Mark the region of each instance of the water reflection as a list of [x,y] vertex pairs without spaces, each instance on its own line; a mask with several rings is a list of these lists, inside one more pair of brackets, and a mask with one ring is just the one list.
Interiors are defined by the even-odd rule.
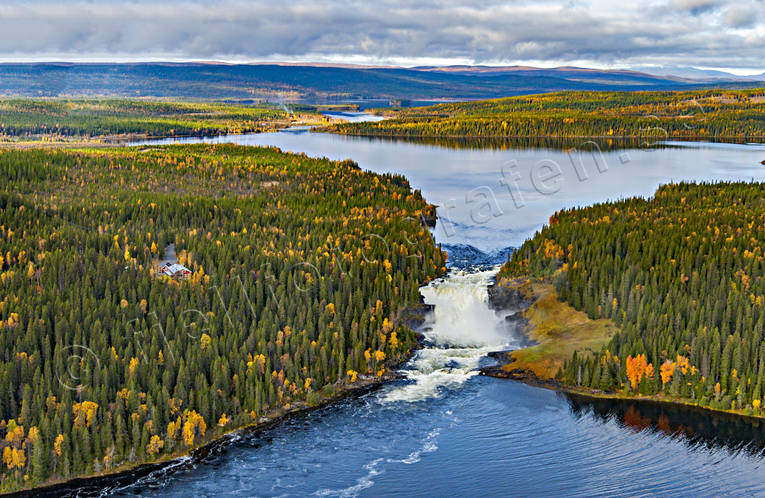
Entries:
[[554,150],[566,150],[580,148],[584,142],[594,143],[602,150],[615,150],[645,147],[649,145],[653,146],[662,147],[662,144],[654,144],[642,139],[608,139],[560,138],[538,137],[534,138],[488,137],[407,137],[382,136],[378,137],[356,137],[363,140],[375,141],[383,143],[404,143],[435,146],[458,150],[511,150],[531,148]]
[[719,145],[724,146],[728,145],[735,146],[739,145],[754,146],[762,144],[752,144],[742,139],[735,139],[719,142],[712,140],[707,142],[685,141],[661,141],[653,137],[616,138],[552,137],[417,137],[395,136],[352,136],[357,139],[381,143],[397,143],[436,146],[456,150],[518,150],[532,148],[559,151],[567,151],[575,149],[588,149],[594,146],[603,151],[616,151],[626,149],[664,149],[702,145],[709,146]]
[[738,416],[721,412],[714,412],[691,406],[678,405],[649,401],[639,401],[591,398],[566,392],[565,396],[573,413],[578,419],[592,416],[604,422],[615,420],[624,427],[637,432],[645,432],[663,434],[685,442],[692,448],[704,447],[711,449],[727,449],[735,452],[742,451],[754,456],[765,454],[765,424],[762,419]]

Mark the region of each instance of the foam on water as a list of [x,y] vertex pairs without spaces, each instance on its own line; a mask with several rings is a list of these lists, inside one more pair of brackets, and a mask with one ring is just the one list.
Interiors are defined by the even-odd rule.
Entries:
[[429,432],[422,442],[420,447],[412,451],[404,459],[380,458],[376,458],[363,466],[366,473],[357,479],[355,484],[346,488],[338,489],[320,489],[311,494],[314,496],[334,496],[351,498],[357,496],[363,491],[373,486],[375,482],[373,478],[385,472],[380,464],[393,464],[412,465],[421,461],[422,455],[435,452],[438,448],[436,440],[440,434],[441,430],[437,428]]
[[383,462],[384,458],[377,458],[364,466],[364,468],[367,472],[367,474],[357,479],[356,485],[341,489],[321,489],[311,494],[314,496],[326,496],[351,497],[357,496],[360,492],[373,486],[374,482],[373,477],[379,475],[382,471],[378,469],[378,465]]
[[390,463],[400,463],[410,465],[417,463],[420,461],[423,454],[435,452],[438,448],[436,441],[436,439],[440,434],[440,429],[433,429],[428,434],[423,443],[422,447],[413,451],[405,458],[400,460],[390,459],[386,460]]
[[446,390],[460,387],[471,377],[477,374],[480,361],[488,352],[512,348],[519,341],[507,333],[503,325],[504,315],[497,314],[489,307],[487,286],[498,269],[474,272],[462,270],[452,270],[447,277],[432,282],[421,290],[426,303],[435,305],[435,309],[422,329],[427,344],[402,370],[408,383],[387,386],[381,393],[379,399],[382,403],[399,402],[416,402],[439,396]]

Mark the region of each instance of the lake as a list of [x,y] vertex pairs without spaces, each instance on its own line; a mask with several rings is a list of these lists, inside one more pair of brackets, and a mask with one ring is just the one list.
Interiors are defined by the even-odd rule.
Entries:
[[233,142],[245,145],[277,146],[283,150],[340,160],[351,158],[363,168],[380,173],[393,172],[405,175],[429,202],[439,205],[440,224],[435,233],[438,242],[453,244],[466,243],[487,250],[519,245],[545,223],[556,210],[637,195],[650,197],[662,183],[685,181],[765,180],[765,145],[745,145],[690,142],[648,147],[608,150],[605,144],[600,149],[589,140],[569,141],[567,150],[545,147],[516,146],[473,148],[461,141],[453,142],[465,148],[457,148],[386,139],[344,136],[311,132],[306,129],[293,129],[279,132],[206,138],[191,138],[152,140],[147,143],[163,144],[204,142],[209,143]]

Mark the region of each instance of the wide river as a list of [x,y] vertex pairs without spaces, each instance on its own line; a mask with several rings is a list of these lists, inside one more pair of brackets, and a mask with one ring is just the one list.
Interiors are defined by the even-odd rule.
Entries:
[[544,224],[555,210],[634,195],[650,196],[660,184],[674,181],[765,180],[765,147],[758,145],[726,145],[699,143],[600,152],[591,144],[580,144],[573,150],[533,147],[461,148],[321,134],[295,129],[274,133],[220,137],[204,141],[276,146],[284,150],[337,159],[351,158],[367,170],[402,173],[431,202],[439,205],[440,220],[433,233],[449,252],[453,262],[448,276],[421,289],[426,301],[437,306],[423,329],[427,345],[403,369],[406,379],[310,413],[294,416],[260,432],[239,434],[214,451],[153,471],[69,488],[71,494],[94,494],[188,496],[469,496],[488,494],[529,496],[658,495],[707,496],[765,494],[765,425],[699,410],[643,403],[592,401],[508,381],[478,376],[477,369],[488,351],[517,347],[522,340],[503,327],[504,317],[488,308],[486,286],[511,246],[516,246]]

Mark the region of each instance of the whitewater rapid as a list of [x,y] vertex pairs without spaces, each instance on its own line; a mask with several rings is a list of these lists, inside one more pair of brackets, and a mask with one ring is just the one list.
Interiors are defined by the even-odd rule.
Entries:
[[421,330],[425,346],[400,370],[407,382],[388,385],[380,392],[379,399],[382,403],[405,402],[417,402],[440,396],[444,390],[459,388],[472,376],[477,375],[481,360],[491,351],[518,348],[521,340],[508,332],[504,318],[506,314],[493,311],[489,305],[487,288],[499,268],[495,268],[477,271],[452,269],[446,277],[435,280],[420,290],[425,302],[434,306],[434,310],[428,317]]

